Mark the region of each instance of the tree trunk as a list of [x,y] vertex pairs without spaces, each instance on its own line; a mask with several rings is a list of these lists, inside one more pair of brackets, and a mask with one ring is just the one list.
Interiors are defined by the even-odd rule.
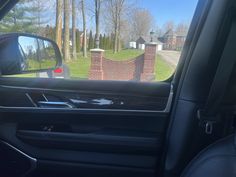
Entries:
[[117,53],[117,49],[118,39],[118,31],[116,27],[115,31],[114,44],[114,46],[113,53]]
[[95,15],[96,29],[96,33],[95,38],[96,48],[97,48],[101,47],[98,45],[102,42],[100,41],[99,40],[100,28],[99,30],[100,23],[100,14],[101,0],[95,0]]
[[114,47],[113,52],[116,53],[117,53],[118,49],[118,44],[117,46],[118,42],[118,32],[119,34],[118,29],[118,6],[116,2],[115,9],[115,19],[114,30],[115,34],[114,39]]
[[75,4],[75,0],[72,0],[72,53],[73,59],[76,59],[76,15]]
[[55,40],[60,50],[62,49],[62,14],[63,0],[57,0],[56,11],[56,33],[55,38],[56,38]]
[[118,33],[117,46],[117,52],[120,52],[121,48],[121,18],[119,14],[118,21]]
[[80,35],[81,35],[78,29],[76,31],[76,49],[77,47],[76,52],[79,53],[81,52],[81,44],[80,44],[81,42],[80,38],[81,40]]
[[40,2],[39,1],[35,2],[37,3],[36,7],[37,5],[37,19],[38,27],[40,30],[41,25],[40,12],[40,8],[39,10],[40,6]]
[[86,23],[86,18],[85,11],[84,0],[81,0],[82,9],[83,23],[83,55],[86,59],[87,57],[87,38]]
[[64,43],[63,52],[65,61],[69,61],[70,59],[70,28],[69,30],[70,26],[70,13],[69,4],[69,0],[64,0]]
[[126,0],[120,0],[118,1],[117,16],[117,32],[118,30],[117,39],[117,51],[118,53],[121,49],[121,17],[124,6],[124,1]]

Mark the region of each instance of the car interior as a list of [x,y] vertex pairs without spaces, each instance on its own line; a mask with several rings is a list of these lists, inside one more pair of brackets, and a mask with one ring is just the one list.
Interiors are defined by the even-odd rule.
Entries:
[[[6,177],[129,177],[236,177],[236,139],[235,135],[236,121],[235,117],[236,81],[236,0],[199,0],[188,34],[180,60],[174,75],[166,81],[149,83],[143,82],[74,80],[41,78],[0,77],[0,176]],[[2,18],[17,2],[16,0],[2,1],[0,3],[0,17]],[[6,44],[0,46],[0,60],[8,57],[8,53],[1,52]],[[1,70],[2,76],[7,75],[4,71],[4,63],[2,63]],[[0,38],[0,42],[6,38]]]

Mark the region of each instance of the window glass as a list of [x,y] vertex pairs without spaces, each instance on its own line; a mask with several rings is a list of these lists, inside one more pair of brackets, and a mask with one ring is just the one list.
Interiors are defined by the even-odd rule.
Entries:
[[[143,81],[148,82],[162,81],[168,79],[174,72],[184,45],[193,14],[197,4],[197,0],[137,0],[37,0],[20,0],[4,18],[0,21],[0,33],[22,32],[36,34],[54,40],[58,45],[61,51],[63,58],[63,65],[58,69],[51,72],[20,75],[16,77],[46,77],[70,79],[109,80]],[[52,52],[48,46],[47,51],[44,55],[49,59]],[[38,41],[39,49],[48,45]],[[33,50],[26,46],[28,52],[32,54]],[[26,49],[22,48],[23,52]]]

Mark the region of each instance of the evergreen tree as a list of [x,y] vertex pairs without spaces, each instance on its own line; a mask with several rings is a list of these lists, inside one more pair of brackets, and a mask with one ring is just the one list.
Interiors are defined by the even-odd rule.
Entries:
[[114,49],[112,48],[113,44],[112,38],[111,34],[108,38],[108,49],[110,50]]
[[43,32],[45,37],[51,39],[51,40],[55,40],[55,28],[51,27],[52,26],[47,25]]
[[105,33],[103,36],[104,49],[106,50],[107,48],[107,37]]
[[103,42],[103,38],[102,34],[100,34],[99,39],[99,45],[102,50],[104,47]]
[[113,49],[112,50],[114,49],[114,42],[112,42],[116,39],[114,39],[115,37],[113,33],[110,35],[109,42],[109,49]]
[[32,14],[34,10],[32,7],[30,7],[27,0],[21,0],[15,5],[1,21],[0,24],[0,32],[4,33],[13,32],[21,32],[36,33],[37,31],[37,27],[35,26],[35,22],[37,18],[34,16],[28,14]]
[[[31,15],[35,17],[36,19],[35,18],[34,22],[38,29],[44,28],[42,27],[49,22],[49,19],[46,17],[49,17],[45,13],[47,10],[47,3],[43,2],[45,1],[39,0],[33,0],[29,1],[29,0],[27,1],[32,3],[30,5],[29,3],[29,8],[30,8],[32,12],[31,11]],[[40,30],[38,33],[41,32]]]
[[105,39],[105,50],[109,50],[109,36],[106,36]]
[[106,37],[105,32],[102,39],[103,47],[103,49],[106,49]]
[[89,50],[94,48],[94,41],[92,31],[90,30],[89,38],[88,47]]
[[45,27],[49,20],[47,19],[46,21],[46,17],[45,13],[47,9],[46,4],[40,0],[31,0],[33,1],[25,0],[21,0],[14,6],[2,20],[0,23],[0,32],[5,33],[14,32],[18,32],[35,33],[43,36],[47,35],[44,33],[46,32]]
[[110,35],[108,33],[106,41],[106,49],[109,50],[110,50]]
[[79,31],[80,30],[76,30],[76,52],[79,53],[81,52],[81,40],[80,35],[81,35]]

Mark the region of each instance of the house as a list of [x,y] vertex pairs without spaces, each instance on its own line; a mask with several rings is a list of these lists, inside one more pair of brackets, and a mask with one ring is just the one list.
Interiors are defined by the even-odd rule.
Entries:
[[[80,46],[83,46],[83,38],[84,34],[83,31],[79,31],[79,29],[76,29],[76,33],[79,33],[79,38]],[[72,45],[72,30],[70,27],[69,36],[70,40],[69,43],[71,47]],[[64,33],[65,35],[64,29],[62,29],[62,38],[64,38]],[[87,41],[89,37],[88,38],[88,33],[87,36]]]
[[[151,40],[150,36],[140,36],[136,41],[136,49],[139,49],[144,50],[145,48],[145,43],[147,43],[151,41]],[[163,49],[163,43],[158,40],[157,37],[154,37],[153,40],[153,42],[157,43],[157,51],[159,51]]]
[[176,35],[173,30],[168,30],[163,36],[158,39],[162,42],[163,42],[163,49],[166,50],[176,50]]
[[175,32],[171,29],[167,31],[163,36],[158,38],[163,44],[163,49],[166,50],[182,50],[183,47],[186,39],[186,32],[178,33]]
[[136,42],[135,41],[131,41],[130,43],[129,41],[128,48],[132,49],[136,49]]
[[179,32],[176,37],[176,50],[180,50],[179,51],[183,49],[184,44],[186,40],[187,32]]

